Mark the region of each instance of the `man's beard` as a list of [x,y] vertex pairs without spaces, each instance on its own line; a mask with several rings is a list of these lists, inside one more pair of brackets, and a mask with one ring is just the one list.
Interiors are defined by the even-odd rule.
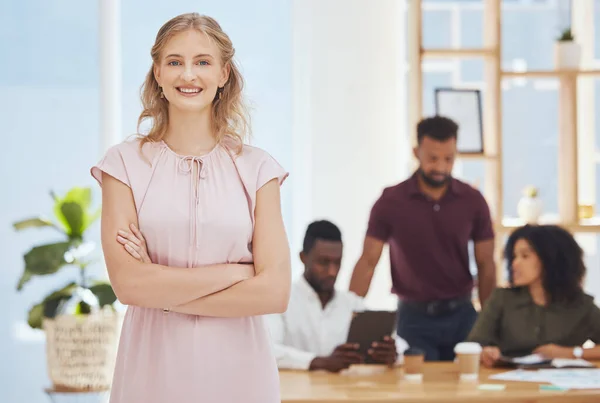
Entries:
[[446,174],[444,174],[444,179],[440,180],[434,179],[426,174],[420,167],[418,171],[420,176],[427,185],[434,188],[440,188],[444,186],[449,183],[451,176]]

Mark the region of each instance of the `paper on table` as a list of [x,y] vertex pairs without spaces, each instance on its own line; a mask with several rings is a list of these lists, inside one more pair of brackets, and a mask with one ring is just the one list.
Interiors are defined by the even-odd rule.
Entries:
[[509,381],[534,382],[539,383],[549,383],[564,389],[600,389],[600,369],[541,369],[536,371],[516,370],[490,376],[489,378],[494,380]]
[[581,359],[553,359],[552,361],[552,365],[557,368],[570,367],[593,367],[595,366],[591,363],[585,360]]
[[596,368],[592,369],[540,369],[537,371],[545,376],[549,376],[555,379],[561,378],[568,379],[585,379],[596,378],[600,379],[600,369]]

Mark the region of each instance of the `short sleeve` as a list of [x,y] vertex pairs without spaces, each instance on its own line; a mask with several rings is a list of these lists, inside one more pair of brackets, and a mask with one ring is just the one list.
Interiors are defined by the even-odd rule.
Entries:
[[489,240],[494,238],[494,234],[493,225],[491,219],[490,211],[487,203],[485,199],[481,193],[477,192],[477,196],[479,200],[477,206],[473,225],[472,236],[472,240],[475,242]]
[[267,183],[273,179],[277,179],[279,184],[281,186],[289,174],[272,156],[265,152],[262,160],[260,164],[258,169],[256,189],[258,190],[262,187]]
[[99,163],[91,168],[91,174],[98,182],[101,187],[102,185],[102,172],[106,173],[130,187],[131,185],[127,173],[122,153],[120,149],[120,145],[115,145],[109,149]]
[[376,202],[372,208],[369,219],[367,232],[367,236],[369,236],[385,242],[389,239],[391,232],[391,228],[390,221],[386,213],[386,209],[385,191],[380,198]]

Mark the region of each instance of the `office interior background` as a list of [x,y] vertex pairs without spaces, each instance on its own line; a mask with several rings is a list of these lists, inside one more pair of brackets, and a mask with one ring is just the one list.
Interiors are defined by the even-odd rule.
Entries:
[[[350,272],[360,253],[370,207],[385,187],[403,180],[411,173],[408,107],[407,17],[405,0],[267,0],[85,1],[7,0],[0,3],[0,113],[2,124],[0,222],[0,302],[3,309],[0,324],[0,402],[43,402],[43,388],[50,384],[46,374],[43,332],[30,329],[25,321],[28,308],[44,293],[69,281],[75,274],[67,270],[47,278],[35,278],[19,293],[15,288],[23,268],[23,254],[34,245],[56,238],[51,229],[15,233],[11,223],[28,216],[51,215],[52,200],[48,192],[64,193],[73,186],[92,186],[95,204],[100,204],[100,191],[89,174],[89,168],[101,157],[108,142],[134,134],[140,109],[139,88],[150,65],[149,51],[159,27],[171,17],[192,10],[215,17],[232,39],[247,84],[246,93],[253,107],[253,143],[269,151],[291,174],[282,189],[284,216],[292,250],[294,276],[302,272],[297,256],[307,223],[318,218],[328,218],[341,227],[345,244],[343,268],[337,287],[347,288]],[[538,187],[545,215],[558,212],[558,79],[520,77],[502,81],[503,204],[506,217],[515,217],[524,186],[531,185]],[[556,38],[571,18],[564,0],[504,0],[502,15],[502,68],[522,71],[552,68],[552,48]],[[482,0],[424,0],[423,43],[428,48],[482,47]],[[100,18],[103,3],[118,4],[119,32],[117,45],[121,77],[118,131],[111,138],[102,132],[101,77],[101,33],[107,21]],[[587,113],[578,125],[587,142],[578,145],[592,159],[580,172],[580,199],[593,206],[600,198],[600,123],[594,117],[600,115],[600,79],[586,78],[590,88],[579,101]],[[434,90],[441,87],[485,89],[482,60],[428,59],[423,62],[423,115],[434,114]],[[592,231],[576,235],[585,251],[589,271],[585,290],[600,297],[600,238]],[[380,262],[368,303],[374,307],[393,307],[386,257]],[[483,160],[457,160],[454,175],[477,186],[483,186]],[[591,21],[593,56],[586,67],[600,68],[600,3],[595,1],[594,14],[586,20]],[[99,243],[99,224],[90,230],[90,240]],[[105,275],[101,261],[92,268],[97,275]]]

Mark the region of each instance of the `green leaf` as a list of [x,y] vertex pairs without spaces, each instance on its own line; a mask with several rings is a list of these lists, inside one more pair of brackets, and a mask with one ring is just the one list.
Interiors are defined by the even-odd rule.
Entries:
[[49,295],[41,302],[33,306],[28,313],[28,324],[33,328],[42,329],[42,322],[44,317],[55,318],[58,307],[62,301],[71,297],[73,290],[78,286],[73,282],[59,290],[53,292]]
[[92,307],[83,301],[80,301],[77,305],[74,314],[77,315],[85,315],[90,314],[92,311]]
[[574,41],[574,36],[573,36],[571,28],[568,28],[564,30],[563,31],[558,39],[558,41]]
[[18,231],[23,230],[28,228],[51,227],[55,227],[55,224],[48,220],[40,217],[34,217],[36,218],[31,218],[20,221],[13,223],[14,229]]
[[24,256],[25,266],[24,271],[17,285],[17,290],[21,290],[26,283],[31,279],[33,275],[45,275],[55,273],[63,266],[67,264],[64,257],[65,254],[69,249],[72,243],[68,242],[62,242],[58,243],[50,244],[34,247]]
[[46,300],[42,302],[43,306],[43,313],[44,317],[51,318],[55,317],[59,306],[62,301],[69,299],[69,296],[57,296],[53,298]]
[[38,329],[42,329],[42,323],[44,310],[43,303],[40,303],[35,305],[29,310],[28,315],[28,323],[31,328]]
[[68,233],[69,237],[81,239],[85,220],[84,211],[81,205],[76,202],[68,201],[61,204],[61,212],[68,226]]
[[73,294],[73,291],[77,288],[77,284],[75,282],[71,282],[61,289],[53,292],[43,299],[42,303],[44,304],[44,308],[43,312],[45,317],[54,318],[56,314],[58,307],[62,301],[71,298]]
[[68,235],[72,238],[81,239],[84,232],[95,219],[96,212],[90,214],[91,202],[91,188],[74,187],[61,199],[55,199],[54,213],[65,229]]
[[21,276],[17,285],[17,290],[20,291],[21,291],[23,287],[32,277],[31,273],[29,271],[25,270]]
[[80,187],[74,187],[68,192],[64,199],[66,201],[75,202],[81,206],[83,210],[88,210],[91,206],[91,188],[87,187],[84,188]]
[[71,246],[71,242],[60,242],[58,243],[50,244],[34,247],[24,256],[25,264],[25,271],[30,273],[30,275],[45,275],[55,273],[63,266],[67,264],[65,260],[64,256]]
[[100,307],[104,307],[106,305],[112,305],[117,299],[113,289],[110,283],[102,282],[98,282],[89,288],[90,290],[98,299]]

